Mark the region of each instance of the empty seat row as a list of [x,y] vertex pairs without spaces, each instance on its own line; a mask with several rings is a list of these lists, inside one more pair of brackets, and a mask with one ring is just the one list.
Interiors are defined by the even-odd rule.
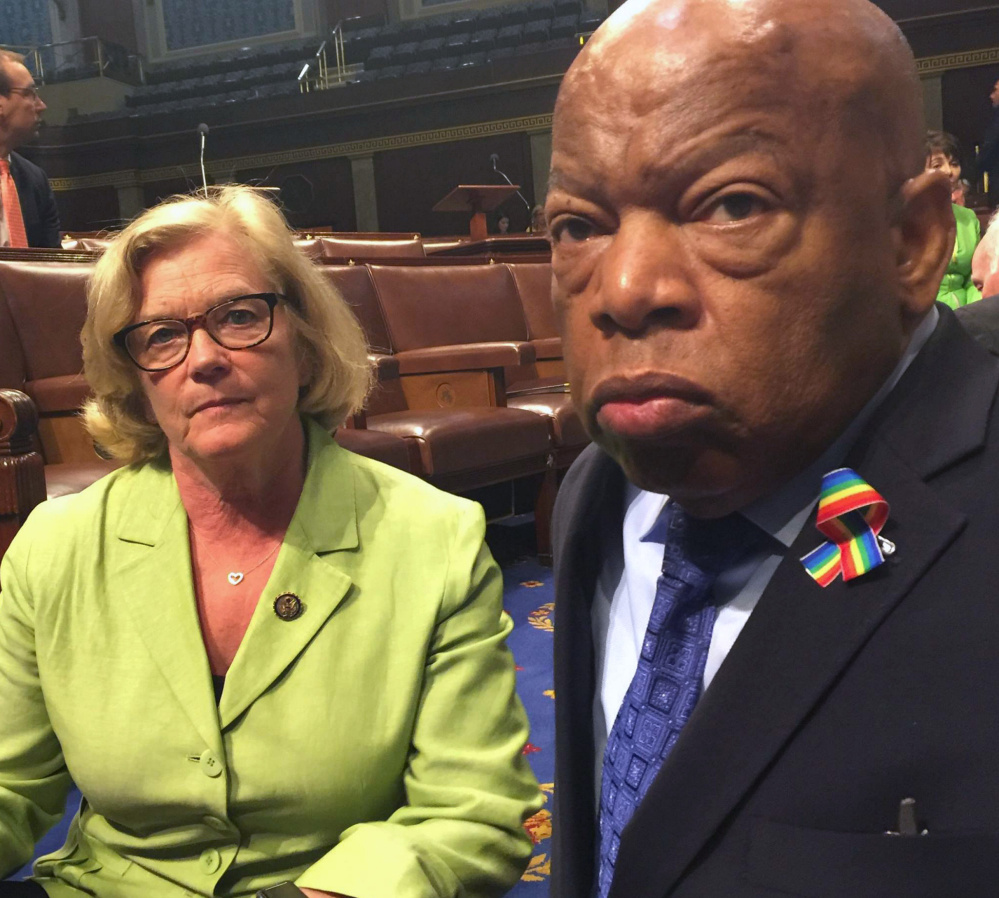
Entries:
[[316,37],[277,44],[263,44],[234,53],[189,58],[160,64],[146,70],[146,82],[151,85],[178,81],[190,78],[241,70],[273,64],[299,61],[313,54],[320,42]]
[[198,97],[265,84],[283,81],[291,83],[297,88],[295,81],[301,67],[296,61],[256,67],[251,69],[202,76],[143,87],[133,95],[126,97],[126,105],[135,107],[154,104],[166,101]]

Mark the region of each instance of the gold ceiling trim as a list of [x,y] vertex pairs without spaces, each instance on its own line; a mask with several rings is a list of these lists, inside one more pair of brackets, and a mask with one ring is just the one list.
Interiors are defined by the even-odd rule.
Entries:
[[993,47],[978,50],[974,50],[917,59],[917,70],[920,76],[940,74],[950,70],[975,67],[999,63],[999,47]]
[[[206,161],[206,171],[214,175],[227,176],[233,171],[269,167],[344,157],[362,156],[384,151],[452,142],[512,132],[534,132],[551,128],[553,115],[547,113],[537,115],[359,140],[321,146],[299,148],[269,153]],[[167,166],[146,170],[132,170],[108,172],[85,176],[64,178],[50,178],[54,191],[65,191],[108,186],[122,188],[176,179],[183,170],[183,177],[200,182],[200,169],[196,164]]]

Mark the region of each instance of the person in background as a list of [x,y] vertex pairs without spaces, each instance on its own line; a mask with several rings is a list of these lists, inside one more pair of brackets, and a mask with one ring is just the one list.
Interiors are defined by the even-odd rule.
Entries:
[[926,139],[925,171],[938,171],[947,176],[951,185],[952,206],[957,226],[957,233],[952,258],[939,288],[937,300],[953,308],[957,308],[979,300],[982,296],[971,281],[971,270],[972,258],[980,237],[980,223],[977,216],[973,211],[953,202],[954,193],[959,187],[961,176],[960,147],[956,138],[948,133],[939,131],[928,131]]
[[113,242],[94,268],[83,335],[85,374],[94,394],[84,418],[94,441],[127,465],[79,494],[41,503],[19,531],[0,567],[0,878],[26,863],[41,835],[59,818],[72,781],[85,797],[62,850],[37,860],[30,883],[0,884],[0,896],[138,898],[256,894],[411,898],[497,896],[510,889],[526,865],[532,846],[522,824],[541,805],[538,788],[522,753],[528,731],[505,638],[513,626],[502,610],[502,577],[485,544],[482,507],[339,447],[330,434],[365,400],[370,370],[362,330],[344,301],[292,242],[292,233],[273,204],[248,187],[228,187],[197,197],[179,197],[144,213]]
[[52,189],[43,170],[14,151],[20,146],[36,137],[42,121],[41,116],[46,106],[39,96],[32,75],[24,64],[24,56],[10,51],[0,49],[0,199],[0,246],[23,247],[59,247],[61,243],[59,215]]
[[545,217],[544,206],[539,204],[534,206],[531,211],[531,223],[530,230],[533,235],[537,236],[548,237],[547,223]]
[[553,296],[574,403],[593,442],[576,460],[560,486],[554,518],[556,753],[552,898],[762,898],[766,896],[989,896],[996,884],[996,710],[999,692],[995,571],[999,520],[999,362],[974,342],[935,296],[954,246],[950,179],[926,168],[923,96],[913,55],[895,22],[868,0],[628,0],[588,39],[562,81],[555,106],[546,214],[552,238]]
[[510,229],[510,218],[505,214],[501,214],[497,222],[497,230],[499,234],[504,235],[508,234]]
[[970,182],[964,178],[960,178],[953,186],[951,200],[954,205],[965,207],[967,206],[967,200],[972,188]]
[[989,174],[988,197],[991,204],[996,205],[999,200],[999,79],[993,85],[989,98],[992,108],[992,118],[981,143],[977,160],[979,172]]

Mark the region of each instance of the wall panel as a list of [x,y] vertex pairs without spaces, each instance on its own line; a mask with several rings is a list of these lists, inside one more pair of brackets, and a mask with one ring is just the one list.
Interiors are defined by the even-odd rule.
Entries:
[[974,146],[980,144],[992,117],[993,109],[989,100],[989,93],[999,77],[999,64],[988,66],[954,70],[944,73],[942,80],[942,89],[944,120],[944,129],[952,133],[960,139],[963,145],[963,163],[968,169],[968,176],[974,178],[978,174],[973,170]]
[[[462,141],[379,152],[375,154],[374,161],[380,225],[382,230],[399,231],[418,231],[427,235],[440,235],[468,233],[468,216],[458,213],[434,213],[431,208],[458,184],[502,184],[506,182],[491,170],[490,154],[499,153],[498,168],[503,171],[517,184],[528,201],[533,204],[533,178],[528,134],[510,133]],[[529,221],[528,210],[517,196],[512,196],[501,209],[511,217],[511,231],[525,231]],[[489,215],[490,231],[494,231],[497,214]]]
[[55,196],[59,210],[61,229],[66,232],[83,231],[92,231],[117,227],[119,222],[120,214],[117,192],[114,187],[106,186],[56,192]]
[[349,159],[341,158],[306,162],[263,169],[247,169],[236,172],[236,180],[241,183],[252,183],[281,188],[282,205],[289,223],[297,229],[320,228],[332,228],[336,230],[356,230],[353,187]]

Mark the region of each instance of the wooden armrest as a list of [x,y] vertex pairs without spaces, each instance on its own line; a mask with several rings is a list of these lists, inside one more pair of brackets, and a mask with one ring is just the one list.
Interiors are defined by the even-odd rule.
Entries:
[[0,557],[5,552],[16,532],[33,508],[45,499],[44,463],[40,454],[33,449],[33,438],[37,431],[38,413],[35,405],[25,393],[10,389],[0,389]]

